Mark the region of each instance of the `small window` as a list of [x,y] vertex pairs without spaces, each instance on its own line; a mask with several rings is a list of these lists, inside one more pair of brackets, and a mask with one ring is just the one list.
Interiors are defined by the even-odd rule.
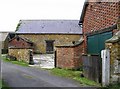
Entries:
[[75,41],[72,41],[73,44],[75,44]]
[[33,46],[33,43],[29,44],[32,46]]
[[19,39],[21,38],[17,37],[17,41],[21,40]]

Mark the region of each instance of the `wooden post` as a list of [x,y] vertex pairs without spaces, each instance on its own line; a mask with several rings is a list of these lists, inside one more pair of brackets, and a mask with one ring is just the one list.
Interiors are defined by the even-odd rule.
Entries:
[[56,55],[57,57],[57,52],[55,50],[54,56],[55,54],[54,61],[54,66],[56,69],[57,65],[57,59]]

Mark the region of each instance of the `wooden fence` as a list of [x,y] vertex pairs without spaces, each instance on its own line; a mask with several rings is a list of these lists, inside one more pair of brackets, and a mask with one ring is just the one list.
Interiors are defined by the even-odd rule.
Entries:
[[99,83],[101,83],[101,78],[102,80],[101,74],[102,76],[102,64],[101,59],[99,55],[84,55],[82,56],[83,64],[83,70],[84,76],[91,80],[93,80]]

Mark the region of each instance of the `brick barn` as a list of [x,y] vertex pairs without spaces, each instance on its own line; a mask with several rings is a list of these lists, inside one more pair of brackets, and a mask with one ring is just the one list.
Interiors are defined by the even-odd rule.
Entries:
[[[119,82],[120,80],[120,49],[120,42],[119,44],[120,38],[120,1],[118,0],[117,0],[113,2],[105,2],[101,0],[86,0],[86,2],[84,4],[83,9],[79,23],[83,28],[84,44],[84,53],[89,54],[93,54],[93,55],[97,54],[100,55],[102,49],[103,51],[105,48],[110,50],[110,82]],[[95,71],[94,74],[95,76]],[[92,74],[88,75],[89,76]],[[95,67],[96,69],[96,66]]]
[[19,37],[20,36],[16,36],[10,40],[8,46],[8,55],[14,57],[19,61],[23,61],[29,63],[30,59],[30,54],[32,50],[33,52],[34,44],[32,42],[27,39]]
[[77,20],[20,20],[20,21],[17,27],[16,32],[17,35],[23,38],[27,38],[28,39],[34,43],[34,52],[37,53],[53,53],[55,49],[55,46],[65,45],[68,44],[72,44],[76,41],[77,41],[81,38],[82,34],[82,30],[80,26],[78,25],[79,21]]
[[90,2],[90,0],[87,0],[84,4],[83,10],[81,16],[79,23],[79,25],[82,25],[83,29],[84,41],[85,39],[84,44],[84,53],[93,54],[100,54],[100,51],[104,49],[105,49],[105,41],[110,38],[118,31],[117,24],[120,13],[119,11],[120,3],[120,2],[102,2],[102,0],[101,1],[95,0],[94,2]]

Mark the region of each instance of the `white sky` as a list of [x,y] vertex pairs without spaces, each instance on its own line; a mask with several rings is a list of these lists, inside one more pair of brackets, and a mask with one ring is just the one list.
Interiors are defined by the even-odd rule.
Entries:
[[17,25],[20,19],[74,19],[79,20],[81,15],[81,13],[83,6],[84,0],[0,0],[0,31],[15,31]]

